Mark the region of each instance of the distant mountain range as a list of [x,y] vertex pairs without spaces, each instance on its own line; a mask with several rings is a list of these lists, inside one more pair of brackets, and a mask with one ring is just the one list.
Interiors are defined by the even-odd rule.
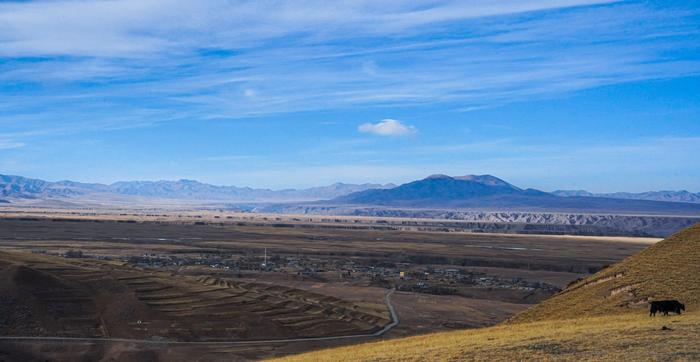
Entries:
[[378,189],[396,187],[392,184],[356,184],[336,183],[331,185],[298,190],[294,189],[276,190],[229,186],[217,186],[190,180],[166,181],[135,181],[117,182],[109,185],[68,181],[51,182],[17,176],[0,175],[0,197],[20,199],[37,199],[78,198],[88,196],[111,196],[157,198],[168,199],[203,200],[234,202],[241,201],[271,201],[275,202],[290,201],[309,201],[330,199],[351,193],[371,189]]
[[316,208],[326,205],[333,207],[340,205],[365,207],[369,205],[394,208],[471,209],[537,212],[541,211],[638,213],[657,214],[700,215],[700,205],[697,201],[698,195],[683,191],[676,192],[664,191],[635,194],[626,193],[604,194],[591,194],[584,191],[559,191],[549,193],[534,189],[522,189],[492,175],[472,175],[452,177],[445,175],[434,175],[398,186],[391,184],[353,184],[337,183],[327,186],[304,189],[273,190],[244,187],[211,185],[192,180],[164,181],[127,181],[110,184],[84,183],[69,181],[52,182],[18,176],[0,175],[0,200],[23,203],[41,201],[43,205],[68,207],[75,205],[120,203],[131,204],[149,204],[154,200],[172,200],[193,203],[218,203],[242,205],[246,203],[285,203],[289,205],[311,205]]
[[371,205],[407,208],[470,208],[516,210],[530,210],[610,212],[679,213],[700,214],[700,204],[690,203],[597,197],[574,195],[562,196],[533,189],[522,189],[491,175],[473,175],[453,177],[445,175],[433,175],[424,179],[411,182],[389,189],[371,189],[353,193],[331,200],[331,203],[351,205]]
[[407,183],[391,189],[373,189],[362,191],[339,197],[335,201],[366,204],[378,204],[382,205],[393,204],[408,204],[416,206],[425,205],[463,203],[469,200],[507,196],[510,199],[526,196],[548,196],[543,192],[532,189],[523,190],[496,177],[489,175],[472,175],[453,177],[445,175],[432,175],[424,179]]
[[556,190],[551,193],[555,195],[565,197],[579,196],[624,199],[646,200],[655,201],[684,202],[695,203],[700,203],[700,193],[693,193],[684,190],[680,191],[653,191],[638,193],[621,192],[611,193],[593,193],[583,190]]

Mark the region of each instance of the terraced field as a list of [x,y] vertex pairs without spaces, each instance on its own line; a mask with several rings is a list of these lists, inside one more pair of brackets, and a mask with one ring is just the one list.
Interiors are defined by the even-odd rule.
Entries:
[[[700,244],[700,224],[696,224],[632,256],[570,286],[553,297],[494,327],[424,335],[345,347],[286,357],[281,361],[527,361],[700,361]],[[648,301],[675,299],[684,302],[685,313],[650,318]]]
[[[397,291],[390,298],[401,322],[382,336],[392,338],[462,328],[490,326],[523,310],[546,294],[548,284],[560,287],[646,247],[657,240],[623,238],[485,234],[450,232],[350,229],[346,225],[280,224],[234,221],[215,217],[194,221],[94,218],[81,219],[18,217],[0,219],[0,335],[23,337],[0,339],[0,360],[73,360],[77,354],[88,360],[198,361],[243,360],[279,356],[376,339],[369,336],[389,325],[387,289],[403,283],[417,284],[423,272],[430,272],[428,284],[457,288],[458,294],[446,295]],[[463,270],[459,275],[449,276],[447,269]],[[409,279],[401,279],[398,271],[408,271]],[[261,268],[262,261],[269,262],[269,268]],[[90,340],[65,338],[87,336]]]
[[0,255],[0,294],[0,312],[4,335],[90,337],[108,337],[189,341],[223,341],[309,337],[366,333],[381,329],[390,320],[387,312],[360,307],[336,298],[280,286],[238,282],[223,279],[175,276],[165,273],[147,272],[115,263],[93,260],[73,260],[41,255],[3,251]]

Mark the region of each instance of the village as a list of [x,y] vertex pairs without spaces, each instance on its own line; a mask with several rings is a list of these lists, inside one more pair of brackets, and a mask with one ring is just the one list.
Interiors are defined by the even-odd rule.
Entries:
[[322,258],[317,256],[268,254],[267,249],[263,249],[261,253],[247,252],[239,254],[224,252],[180,255],[149,252],[131,256],[94,255],[78,250],[71,249],[61,252],[50,252],[40,249],[33,249],[34,253],[50,254],[67,258],[86,258],[113,261],[145,270],[159,270],[198,275],[215,275],[226,278],[253,278],[283,276],[299,280],[310,280],[322,282],[363,282],[378,286],[393,287],[400,291],[440,295],[460,294],[460,290],[466,288],[478,288],[492,290],[513,290],[525,293],[537,291],[547,294],[553,294],[560,291],[560,287],[540,281],[529,281],[519,277],[511,278],[498,277],[463,267],[387,261],[362,258],[351,259],[345,258]]

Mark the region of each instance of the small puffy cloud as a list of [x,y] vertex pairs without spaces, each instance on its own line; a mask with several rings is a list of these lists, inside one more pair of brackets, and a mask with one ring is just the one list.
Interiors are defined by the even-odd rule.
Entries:
[[397,120],[391,119],[384,119],[377,123],[366,123],[362,124],[358,127],[358,131],[364,133],[370,133],[382,136],[406,136],[414,134],[418,131],[414,126],[406,125]]

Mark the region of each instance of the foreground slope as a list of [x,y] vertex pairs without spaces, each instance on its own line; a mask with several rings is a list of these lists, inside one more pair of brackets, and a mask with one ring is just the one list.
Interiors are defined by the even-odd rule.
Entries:
[[183,277],[125,266],[120,263],[83,259],[71,259],[17,252],[0,252],[0,336],[5,337],[61,337],[153,339],[175,341],[235,341],[314,337],[370,333],[380,329],[389,321],[387,316],[336,298],[286,287],[242,282],[226,279]]
[[[519,361],[526,360],[549,361],[691,361],[700,359],[700,313],[694,311],[680,316],[650,318],[643,315],[626,315],[606,317],[582,318],[573,323],[534,322],[419,336],[326,350],[281,358],[279,361],[476,361]],[[671,330],[663,330],[664,325]]]
[[[576,282],[554,297],[514,317],[508,322],[494,327],[420,336],[328,350],[284,358],[286,360],[314,361],[349,360],[395,361],[412,360],[507,360],[540,359],[573,360],[700,360],[700,252],[700,224],[696,224],[625,260],[581,281]],[[677,298],[686,304],[687,313],[679,316],[649,317],[647,300]]]
[[696,224],[675,234],[668,238],[630,257],[583,280],[573,283],[561,293],[514,317],[512,322],[520,322],[553,319],[560,319],[624,313],[639,313],[648,306],[650,300],[677,299],[683,302],[691,311],[700,307],[700,224]]

